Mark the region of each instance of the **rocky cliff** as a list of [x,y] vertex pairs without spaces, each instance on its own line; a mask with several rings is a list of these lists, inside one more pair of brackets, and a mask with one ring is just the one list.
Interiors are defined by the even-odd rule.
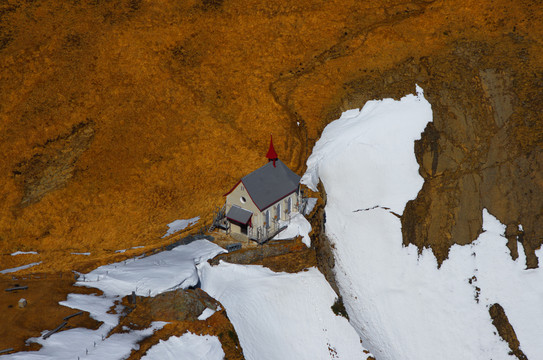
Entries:
[[446,258],[451,244],[472,242],[481,230],[481,209],[485,207],[508,227],[511,257],[517,257],[516,238],[520,239],[528,256],[527,267],[539,265],[534,250],[542,245],[543,183],[541,145],[543,141],[542,98],[543,53],[541,47],[543,8],[530,1],[357,1],[299,1],[290,5],[283,1],[224,0],[180,1],[102,0],[24,2],[6,0],[0,6],[0,246],[4,255],[17,250],[37,250],[43,261],[40,271],[71,270],[81,261],[69,252],[91,252],[91,258],[99,262],[117,249],[159,243],[169,221],[201,215],[208,220],[213,208],[223,201],[222,195],[243,175],[262,164],[270,133],[274,133],[278,155],[298,173],[303,173],[305,161],[322,128],[346,109],[362,106],[367,100],[385,97],[399,97],[412,92],[419,83],[433,107],[434,120],[415,147],[425,185],[416,199],[410,203],[402,219],[405,242],[431,248],[441,262]]

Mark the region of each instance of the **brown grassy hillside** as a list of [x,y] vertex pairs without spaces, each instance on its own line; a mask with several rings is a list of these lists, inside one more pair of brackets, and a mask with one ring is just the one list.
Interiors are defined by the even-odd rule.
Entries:
[[[0,4],[0,244],[2,269],[29,261],[6,255],[17,250],[36,250],[43,263],[35,271],[56,271],[77,268],[82,259],[69,253],[92,251],[89,261],[108,261],[114,250],[159,243],[169,221],[201,215],[206,220],[215,206],[223,201],[222,195],[243,175],[264,163],[269,134],[273,132],[279,156],[300,174],[319,132],[344,109],[362,106],[366,100],[388,96],[398,97],[414,91],[415,82],[422,86],[434,109],[434,122],[416,148],[426,183],[418,199],[409,205],[403,220],[405,241],[432,247],[442,261],[452,243],[467,243],[480,232],[482,206],[508,225],[511,238],[516,238],[516,224],[524,224],[523,242],[530,255],[529,266],[538,264],[533,251],[542,241],[542,98],[543,54],[541,48],[543,8],[530,1],[302,1],[298,2],[242,0],[164,1],[120,0],[24,1],[6,0]],[[513,256],[516,242],[510,242]]]

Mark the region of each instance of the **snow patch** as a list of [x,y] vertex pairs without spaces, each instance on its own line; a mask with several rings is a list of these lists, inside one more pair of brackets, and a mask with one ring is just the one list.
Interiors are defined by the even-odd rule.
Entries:
[[317,198],[307,198],[307,204],[304,213],[304,215],[309,215],[314,208],[317,202]]
[[277,240],[292,239],[298,236],[302,236],[302,241],[307,247],[311,247],[311,241],[309,236],[309,232],[311,232],[311,225],[303,215],[299,213],[295,213],[289,221],[280,221],[280,226],[288,225],[286,229],[282,231],[273,238],[273,240]]
[[162,340],[157,344],[151,347],[141,359],[144,360],[176,360],[180,359],[189,360],[198,360],[202,359],[211,360],[219,360],[223,359],[225,355],[222,349],[221,343],[217,337],[208,335],[202,336],[196,335],[188,332],[179,337],[173,336],[166,340]]
[[37,262],[24,265],[18,267],[1,270],[0,269],[0,274],[3,274],[15,272],[29,268],[35,266],[39,265],[43,262],[39,261],[41,262]]
[[73,360],[78,358],[85,359],[108,360],[114,360],[125,359],[130,355],[131,351],[139,349],[138,342],[151,335],[157,330],[162,328],[166,323],[164,322],[153,322],[149,328],[120,334],[114,334],[107,338],[101,336],[106,328],[102,325],[100,329],[95,331],[82,328],[77,328],[57,333],[45,340],[41,338],[33,338],[28,341],[40,343],[43,347],[39,351],[31,352],[20,352],[0,357],[4,360],[43,360],[47,359],[64,360]]
[[167,224],[169,228],[166,234],[161,237],[163,238],[167,237],[188,227],[198,222],[200,218],[199,216],[190,219],[176,220],[171,223]]
[[14,256],[20,255],[33,254],[38,254],[38,252],[34,251],[28,251],[26,252],[22,251],[19,251],[12,253],[9,255]]
[[198,320],[202,321],[205,320],[214,314],[216,311],[210,308],[207,308],[198,316]]

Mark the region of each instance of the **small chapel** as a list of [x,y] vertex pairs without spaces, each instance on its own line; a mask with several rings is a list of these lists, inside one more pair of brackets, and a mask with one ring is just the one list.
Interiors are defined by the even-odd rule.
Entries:
[[215,215],[214,227],[219,227],[238,239],[247,238],[261,244],[269,240],[286,228],[290,217],[295,213],[302,211],[303,205],[303,198],[300,187],[300,177],[286,166],[278,157],[273,144],[273,139],[271,136],[269,148],[266,156],[268,160],[266,164],[240,179],[226,195],[225,206]]

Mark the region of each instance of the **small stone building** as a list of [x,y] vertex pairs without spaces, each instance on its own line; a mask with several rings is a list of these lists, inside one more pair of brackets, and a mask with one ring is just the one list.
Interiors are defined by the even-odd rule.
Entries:
[[267,154],[268,163],[242,178],[226,195],[226,202],[223,212],[227,225],[227,229],[232,235],[245,236],[260,243],[267,241],[285,228],[287,222],[292,214],[299,212],[302,207],[302,196],[299,183],[300,177],[288,168],[277,156],[271,138],[269,150]]

